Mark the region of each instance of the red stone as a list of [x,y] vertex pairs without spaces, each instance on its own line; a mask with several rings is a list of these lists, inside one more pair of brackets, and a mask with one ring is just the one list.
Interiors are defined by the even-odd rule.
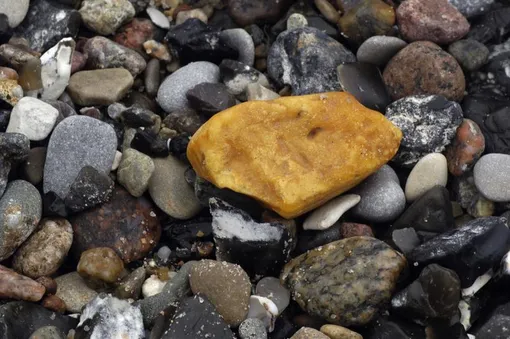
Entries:
[[117,34],[115,35],[113,40],[119,44],[132,49],[137,50],[143,50],[143,43],[147,41],[152,39],[154,34],[154,27],[152,23],[149,19],[142,19],[136,18],[121,28]]
[[358,236],[365,236],[374,237],[374,235],[370,226],[364,224],[354,223],[345,222],[340,225],[340,231],[342,238],[348,238]]
[[470,170],[475,163],[481,156],[485,149],[485,139],[482,132],[477,124],[473,121],[468,119],[464,119],[461,125],[457,128],[455,140],[446,148],[446,155],[449,172],[455,176],[460,176]]
[[60,313],[65,313],[66,309],[66,305],[64,301],[62,299],[55,295],[48,295],[42,300],[41,305],[44,307],[50,310]]
[[82,53],[78,51],[74,51],[72,58],[72,64],[71,73],[74,74],[75,72],[82,71],[86,64],[87,60],[87,56]]
[[45,293],[45,288],[44,286],[28,277],[21,275],[10,269],[4,266],[0,265],[0,299],[12,299],[30,301],[34,302],[41,300]]

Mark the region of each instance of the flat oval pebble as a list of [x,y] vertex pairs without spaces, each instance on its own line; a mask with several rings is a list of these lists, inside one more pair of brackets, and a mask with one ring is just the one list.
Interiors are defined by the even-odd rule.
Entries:
[[445,156],[440,153],[432,153],[422,157],[413,168],[407,179],[405,187],[405,193],[407,201],[413,201],[415,200],[432,188],[437,185],[446,186],[448,177],[447,161]]
[[59,111],[52,106],[38,99],[29,97],[24,97],[13,108],[6,132],[13,133],[20,133],[26,135],[31,141],[39,141],[44,139],[51,133],[59,115]]
[[5,1],[0,2],[0,13],[4,13],[8,18],[9,26],[13,28],[17,26],[22,22],[25,17],[27,13],[29,8],[30,0],[22,0],[13,2]]
[[333,199],[313,211],[306,219],[303,225],[303,229],[308,230],[323,230],[328,228],[334,224],[348,210],[356,205],[361,199],[360,195],[352,194],[346,194]]
[[41,300],[41,299],[45,293],[45,287],[41,284],[28,277],[21,275],[10,269],[4,266],[0,265],[0,298],[5,299],[12,299],[32,301],[35,302]]
[[64,261],[72,244],[73,236],[73,232],[71,224],[67,220],[60,218],[46,219],[42,220],[37,231],[25,242],[22,245],[15,254],[13,258],[13,268],[17,271],[32,278],[36,278],[44,276],[50,276],[55,273]]
[[476,164],[473,171],[475,184],[480,193],[488,199],[495,202],[510,202],[510,155],[493,153],[494,154],[487,154],[481,157]]
[[[399,275],[406,265],[406,259],[400,254],[378,239],[367,237],[353,237],[330,243],[326,245],[312,250],[291,260],[285,267],[280,278],[283,284],[291,290],[293,298],[303,309],[311,315],[320,317],[329,322],[345,326],[355,326],[367,324],[376,316],[377,312],[390,298],[395,288]],[[355,283],[358,288],[352,290],[351,285]]]
[[110,283],[115,283],[124,269],[124,265],[122,261],[113,249],[106,247],[97,247],[86,250],[82,253],[77,268],[77,272],[85,279],[94,279]]
[[286,309],[290,302],[290,293],[288,289],[283,286],[278,278],[270,277],[265,277],[260,280],[257,284],[255,290],[255,294],[259,296],[265,297],[273,301],[278,309],[279,315]]
[[370,63],[379,66],[385,66],[391,58],[408,44],[400,38],[389,36],[373,36],[363,42],[357,51],[357,58],[358,62]]

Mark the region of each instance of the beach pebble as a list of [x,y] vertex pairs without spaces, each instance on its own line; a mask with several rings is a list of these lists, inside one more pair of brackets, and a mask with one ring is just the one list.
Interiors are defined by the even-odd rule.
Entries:
[[38,99],[29,97],[24,97],[13,108],[6,132],[13,133],[20,133],[26,135],[31,141],[39,141],[45,139],[51,132],[56,123],[59,112],[52,106]]
[[6,15],[8,19],[9,25],[12,28],[16,27],[22,22],[25,17],[27,13],[29,8],[30,0],[22,0],[14,2],[2,1],[0,4],[0,12]]
[[407,201],[414,201],[433,187],[437,185],[442,186],[446,186],[448,177],[447,161],[445,156],[440,153],[432,153],[421,158],[413,168],[407,179],[405,187],[405,193]]
[[42,88],[40,92],[40,95],[43,100],[57,100],[65,90],[69,82],[72,69],[72,58],[75,48],[75,41],[70,38],[64,38],[57,44],[43,54],[40,59],[41,61],[41,74]]
[[241,28],[235,29],[229,29],[221,31],[220,37],[222,40],[233,48],[237,50],[239,54],[238,61],[249,66],[253,66],[255,57],[255,47],[252,38],[249,33],[245,30]]
[[241,323],[239,327],[239,335],[241,339],[267,339],[267,334],[266,329],[264,323],[260,319],[254,318],[248,318]]
[[80,13],[83,21],[86,26],[93,31],[102,35],[109,35],[114,33],[120,26],[133,18],[135,14],[135,9],[131,3],[127,0],[83,0],[80,10]]
[[338,221],[345,212],[353,207],[360,202],[361,198],[359,195],[353,194],[346,194],[333,199],[313,211],[306,219],[303,225],[303,229],[308,230],[323,230],[328,228]]
[[475,40],[469,39],[459,40],[453,43],[448,47],[448,51],[459,63],[466,71],[472,72],[477,70],[481,67],[487,62],[489,55],[489,50],[486,46],[479,42]]
[[485,149],[485,138],[479,126],[473,121],[469,119],[464,119],[457,129],[455,138],[452,142],[446,149],[446,156],[448,163],[448,168],[450,173],[456,176],[459,176],[470,170],[480,157]]
[[383,66],[387,64],[391,58],[408,44],[400,38],[389,36],[373,36],[363,42],[357,51],[357,60],[360,62],[370,63],[379,66]]
[[292,13],[287,20],[287,30],[291,30],[308,26],[308,22],[305,16],[299,13]]
[[144,281],[142,287],[142,294],[144,298],[148,298],[149,297],[154,296],[162,292],[165,286],[168,282],[169,281],[163,281],[159,279],[157,275],[152,275]]
[[147,7],[146,11],[152,22],[159,27],[163,28],[164,29],[169,29],[170,27],[170,22],[168,18],[160,11],[157,8],[153,7]]
[[98,293],[89,287],[87,285],[81,276],[76,272],[71,272],[56,278],[55,280],[57,284],[57,291],[55,295],[65,302],[67,312],[75,313],[81,313],[84,306],[90,301],[96,297]]
[[483,196],[492,201],[497,202],[510,202],[510,155],[493,153],[494,154],[487,154],[481,157],[476,164],[474,168],[474,180],[476,187]]
[[290,292],[288,289],[281,285],[279,278],[269,277],[263,277],[257,284],[255,290],[255,295],[267,298],[274,302],[278,310],[278,314],[280,314],[286,309],[290,302]]
[[154,171],[155,166],[153,160],[148,156],[134,149],[130,148],[123,151],[122,158],[117,171],[117,180],[122,185],[135,197],[140,197],[148,189],[149,181]]

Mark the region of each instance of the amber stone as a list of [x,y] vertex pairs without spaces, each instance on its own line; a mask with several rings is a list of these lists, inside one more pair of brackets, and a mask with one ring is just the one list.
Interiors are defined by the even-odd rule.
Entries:
[[27,61],[21,68],[19,74],[19,78],[18,82],[22,87],[25,91],[29,91],[41,89],[43,86],[41,76],[41,63],[40,59],[35,58]]
[[187,155],[197,174],[221,188],[227,188],[253,197],[286,218],[292,218],[309,211],[353,187],[378,169],[395,155],[402,137],[402,132],[382,115],[361,105],[352,95],[341,91],[301,96],[284,97],[270,101],[251,101],[238,105],[216,114],[195,133],[188,146]]
[[122,261],[113,249],[106,247],[100,247],[87,250],[83,252],[77,267],[77,271],[84,279],[99,280],[109,283],[113,283],[117,281],[124,269],[124,265]]

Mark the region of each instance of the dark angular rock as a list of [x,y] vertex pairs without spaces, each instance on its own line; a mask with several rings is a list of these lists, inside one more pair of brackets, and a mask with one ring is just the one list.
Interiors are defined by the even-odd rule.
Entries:
[[278,274],[284,263],[288,260],[292,246],[293,239],[287,228],[282,223],[257,223],[245,212],[234,207],[221,200],[214,198],[210,200],[210,207],[213,218],[212,224],[214,239],[217,247],[216,254],[216,259],[238,264],[251,276],[258,275],[262,276]]
[[13,31],[9,24],[7,15],[0,13],[0,44],[3,44],[8,42],[12,36],[13,35]]
[[459,229],[454,229],[437,236],[417,247],[409,255],[407,259],[417,267],[435,263],[447,268],[451,269],[457,273],[460,279],[463,288],[470,286],[475,280],[479,276],[498,263],[510,247],[510,231],[506,226],[503,218],[495,217],[485,217],[476,219],[469,222]]
[[29,10],[21,25],[15,29],[15,35],[25,38],[29,41],[29,45],[34,51],[43,52],[55,45],[64,37],[76,37],[81,23],[81,16],[79,12],[67,6],[48,0],[35,0],[31,1]]
[[447,189],[441,186],[435,186],[424,194],[409,207],[395,222],[391,228],[392,231],[405,228],[413,228],[419,234],[422,232],[428,233],[439,234],[447,231],[455,227],[451,202],[450,204],[449,193]]
[[224,59],[238,59],[238,52],[220,39],[220,32],[214,29],[196,18],[192,18],[179,25],[172,27],[169,31],[165,38],[169,45],[177,51],[180,61],[186,64],[195,61],[209,61],[218,65]]
[[235,105],[236,103],[235,97],[229,93],[228,89],[225,85],[217,83],[202,83],[189,90],[186,94],[186,97],[191,107],[201,113],[209,117],[217,113]]
[[90,166],[85,166],[80,171],[70,188],[69,192],[65,198],[64,202],[67,207],[74,212],[79,212],[103,203],[109,201],[112,195],[114,185],[114,181],[107,175],[99,172],[94,168]]
[[28,156],[30,148],[30,143],[29,139],[25,135],[18,133],[0,133],[0,158],[12,161],[21,161],[25,160]]
[[454,56],[459,63],[466,71],[471,72],[476,70],[483,66],[487,60],[489,55],[489,51],[487,47],[478,41],[469,39],[461,40],[455,42],[448,47],[448,52]]
[[209,219],[199,218],[185,221],[173,221],[163,226],[164,231],[170,240],[169,246],[175,254],[178,259],[187,260],[194,259],[198,259],[202,257],[199,250],[201,245],[202,244],[213,241],[212,228],[211,220]]
[[43,178],[43,173],[45,160],[47,151],[46,147],[33,147],[29,152],[27,159],[23,164],[23,168],[22,169],[24,178],[35,186],[42,182]]
[[288,0],[228,0],[228,8],[230,16],[241,26],[246,26],[257,23],[257,24],[272,23],[276,22],[292,3],[294,1]]
[[257,46],[264,42],[266,39],[265,33],[264,32],[259,26],[255,24],[247,25],[244,29],[249,33],[252,38],[254,45]]
[[455,136],[457,127],[462,123],[463,114],[460,105],[441,96],[433,95],[428,96],[422,95],[416,95],[403,98],[394,102],[386,108],[386,117],[394,124],[402,130],[403,136],[399,150],[393,161],[401,165],[407,166],[411,166],[428,153],[441,153]]
[[109,247],[115,250],[125,263],[141,259],[155,247],[160,237],[161,229],[154,205],[144,197],[135,198],[120,186],[116,186],[110,201],[102,205],[78,214],[70,219],[74,232],[73,246],[71,250],[77,258],[87,249],[98,247]]
[[380,72],[378,68],[374,65],[355,62],[357,63],[343,64],[338,66],[338,76],[340,85],[343,91],[350,93],[355,96],[357,100],[365,106],[369,108],[383,112],[391,102],[390,98]]
[[471,339],[468,336],[464,327],[461,323],[457,322],[452,325],[447,321],[442,320],[438,321],[431,321],[431,323],[425,330],[427,335],[431,336],[435,339]]
[[484,14],[478,22],[472,26],[466,38],[476,40],[484,44],[493,41],[501,41],[504,36],[510,31],[510,7],[496,8]]
[[426,322],[432,318],[439,318],[448,320],[456,314],[461,294],[460,281],[457,275],[454,271],[444,268],[436,264],[431,264],[423,269],[418,279],[413,282],[408,286],[394,295],[391,301],[392,309],[397,313],[404,317],[420,322]]
[[410,227],[406,228],[397,229],[391,232],[391,242],[401,251],[406,255],[412,251],[415,248],[421,244],[420,240],[417,233],[414,228]]
[[157,157],[165,157],[169,155],[169,151],[167,146],[167,142],[164,140],[157,134],[153,131],[148,129],[143,130],[138,128],[135,135],[131,142],[130,146],[135,149],[150,156]]
[[298,242],[296,248],[296,254],[300,254],[304,253],[309,250],[319,247],[338,240],[342,239],[341,226],[343,226],[339,223],[337,223],[332,226],[324,230],[306,230],[300,233],[298,237]]
[[477,339],[504,339],[508,338],[508,325],[510,321],[510,303],[506,303],[501,305],[494,309],[486,319],[484,319],[482,323],[477,325],[470,333],[476,336]]
[[21,301],[16,301],[0,305],[0,337],[3,339],[12,339],[29,338],[32,333],[38,329],[45,326],[55,326],[63,332],[67,333],[76,327],[78,320],[49,310],[37,304]]
[[194,134],[203,123],[202,118],[192,109],[181,109],[183,110],[178,110],[171,113],[163,119],[163,124],[167,127],[171,129],[175,130],[180,133]]
[[215,309],[213,305],[209,302],[205,296],[198,294],[193,297],[189,297],[185,299],[179,304],[169,328],[164,334],[161,339],[204,339],[211,338],[234,339],[235,337],[229,327]]
[[54,216],[67,217],[69,213],[65,204],[64,200],[59,197],[56,193],[51,191],[43,194],[43,216],[47,217]]
[[121,119],[124,124],[128,127],[133,128],[144,127],[148,127],[153,126],[155,122],[153,118],[154,113],[146,109],[142,108],[138,106],[133,106],[121,112]]
[[190,138],[185,135],[181,135],[170,139],[169,146],[169,152],[176,157],[182,161],[187,162],[188,162],[186,153],[188,144],[189,143],[189,139]]
[[6,128],[7,128],[10,118],[11,110],[5,109],[0,109],[0,132],[5,132]]
[[314,28],[305,27],[282,32],[270,48],[267,60],[268,73],[280,86],[291,85],[293,94],[299,95],[332,91],[337,91],[341,89],[336,70],[338,64],[356,62],[355,56],[341,44],[324,33]]

